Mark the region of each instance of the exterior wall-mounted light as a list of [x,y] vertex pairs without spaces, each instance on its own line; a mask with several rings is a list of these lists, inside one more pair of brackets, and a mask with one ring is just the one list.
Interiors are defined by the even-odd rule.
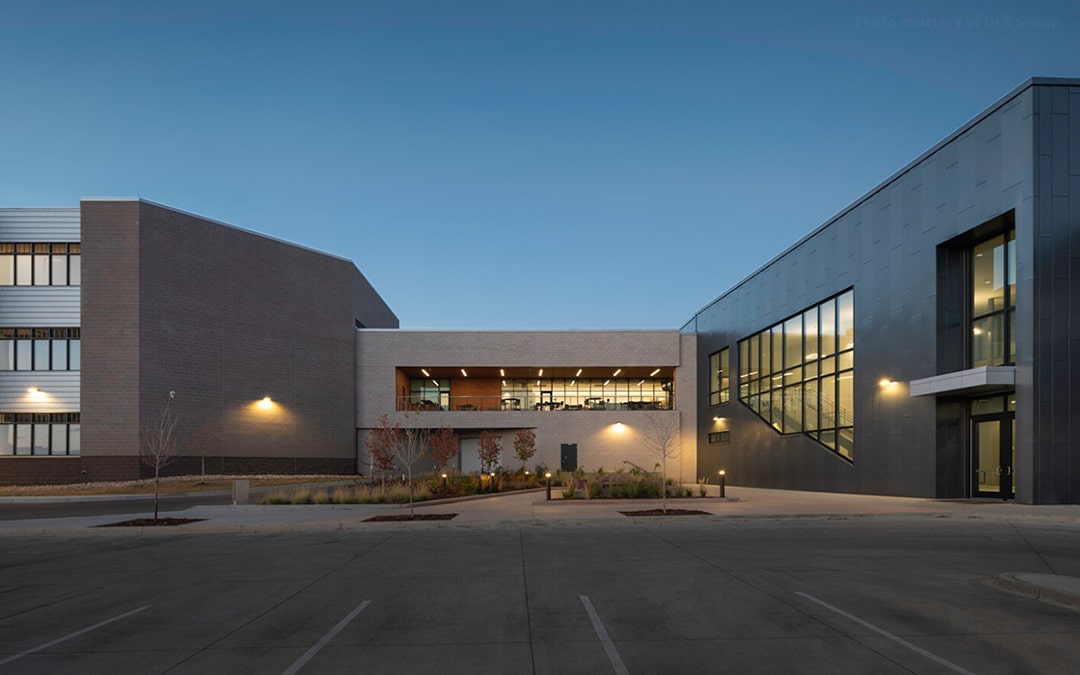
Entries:
[[269,410],[273,408],[274,404],[270,396],[265,396],[258,402],[258,407],[265,410]]

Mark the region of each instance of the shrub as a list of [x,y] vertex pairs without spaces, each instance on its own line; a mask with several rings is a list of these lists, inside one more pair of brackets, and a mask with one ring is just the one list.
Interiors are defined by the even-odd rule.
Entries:
[[332,503],[341,504],[356,504],[361,502],[356,488],[352,489],[344,487],[338,487],[333,492],[331,497]]
[[270,505],[274,505],[289,504],[291,500],[285,492],[281,491],[275,491],[265,496],[259,503]]
[[572,482],[569,482],[564,488],[562,492],[564,499],[573,499],[575,495],[575,491]]
[[312,502],[316,504],[331,504],[335,503],[330,493],[325,490],[317,490],[312,496]]
[[595,479],[588,482],[586,492],[587,498],[594,499],[601,497],[601,482]]
[[297,490],[292,493],[292,504],[313,504],[314,502],[312,495],[312,491],[306,488],[304,489]]

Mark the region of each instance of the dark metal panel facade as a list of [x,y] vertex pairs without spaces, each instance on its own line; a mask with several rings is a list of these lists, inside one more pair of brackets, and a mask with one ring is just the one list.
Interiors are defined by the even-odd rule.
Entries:
[[[1069,419],[1080,419],[1080,395],[1070,395],[1080,384],[1080,364],[1072,360],[1070,349],[1080,337],[1067,326],[1079,298],[1073,252],[1079,249],[1075,200],[1069,200],[1080,171],[1072,162],[1078,137],[1066,137],[1075,126],[1076,82],[1031,82],[996,104],[979,118],[699,312],[684,328],[699,333],[699,474],[710,475],[724,467],[731,483],[768,487],[934,497],[965,497],[970,476],[967,401],[955,399],[910,398],[905,382],[963,368],[968,358],[967,290],[957,282],[967,274],[965,258],[955,248],[982,225],[1006,213],[1015,218],[1017,281],[1017,500],[1029,502],[1078,501],[1080,485],[1069,448]],[[855,290],[855,458],[850,464],[805,435],[780,435],[738,400],[738,342],[849,287]],[[733,350],[731,402],[709,407],[707,355],[725,347]],[[714,417],[721,417],[731,432],[730,444],[707,444]],[[877,384],[884,377],[900,383],[886,390]]]

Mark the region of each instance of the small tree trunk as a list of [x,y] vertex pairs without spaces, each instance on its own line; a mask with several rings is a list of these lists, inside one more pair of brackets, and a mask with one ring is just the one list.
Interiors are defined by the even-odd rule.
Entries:
[[666,503],[666,455],[662,460],[661,467],[662,465],[662,483],[661,487],[662,499],[662,510],[665,514],[667,510]]
[[410,520],[415,518],[413,498],[413,490],[412,471],[411,464],[408,468],[408,488],[410,511]]

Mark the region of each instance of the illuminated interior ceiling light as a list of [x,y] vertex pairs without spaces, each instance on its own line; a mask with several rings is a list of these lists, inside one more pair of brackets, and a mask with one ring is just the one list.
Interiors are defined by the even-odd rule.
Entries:
[[645,382],[645,381],[643,378],[638,384],[637,386],[640,387],[642,387]]
[[612,377],[617,377],[621,371],[623,369],[619,368],[613,373]]
[[537,379],[535,387],[540,387],[541,385],[541,381]]
[[421,370],[422,374],[426,377],[430,377],[430,373],[425,369],[421,368]]
[[583,372],[583,369],[579,368],[576,373],[575,376],[576,377],[580,377],[582,372]]
[[438,381],[433,379],[432,381],[435,387],[436,385],[436,387],[440,386]]
[[505,380],[502,380],[502,386],[507,386]]
[[576,383],[576,379],[571,381],[569,386],[574,386]]
[[659,368],[657,368],[650,373],[649,377],[654,377],[659,373],[661,369]]
[[793,371],[787,371],[789,372],[784,372],[783,375],[785,377],[789,377],[795,374],[794,373]]
[[463,377],[468,377],[468,375],[466,369],[462,368],[461,371]]
[[608,386],[609,382],[610,384],[610,378],[609,380],[605,380],[603,386]]
[[974,327],[973,330],[973,334],[975,335],[979,335],[983,334],[983,330],[979,327]]
[[773,380],[777,380],[782,379],[783,375],[776,375],[771,378]]
[[538,372],[538,376],[542,377],[543,375],[543,368],[540,368]]
[[817,359],[819,354],[815,353],[809,353],[811,354],[806,354],[806,359]]
[[500,377],[505,377],[505,370],[501,368],[500,367],[499,373],[500,371]]

